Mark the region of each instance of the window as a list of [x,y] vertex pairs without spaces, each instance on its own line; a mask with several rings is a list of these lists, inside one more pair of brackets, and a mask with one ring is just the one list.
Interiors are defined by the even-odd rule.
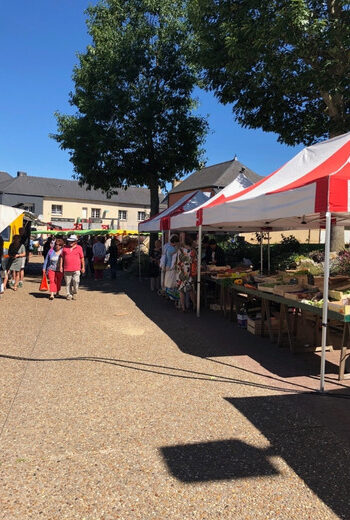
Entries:
[[125,210],[119,210],[118,213],[118,219],[121,220],[122,220],[126,221],[127,219],[127,211]]
[[88,217],[88,211],[87,207],[83,207],[82,210],[82,217],[83,219],[87,219]]
[[52,204],[51,207],[51,215],[55,215],[58,216],[63,214],[63,206],[61,205]]
[[91,217],[94,218],[100,218],[101,211],[100,208],[92,208],[91,211]]
[[35,211],[35,204],[33,203],[26,203],[23,205],[23,209],[26,211],[28,211],[34,213]]
[[146,212],[144,211],[138,211],[138,221],[142,221],[146,219]]

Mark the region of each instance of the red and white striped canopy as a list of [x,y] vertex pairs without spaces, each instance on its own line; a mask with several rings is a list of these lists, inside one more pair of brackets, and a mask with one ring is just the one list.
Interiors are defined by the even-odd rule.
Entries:
[[202,205],[206,201],[210,198],[210,193],[202,192],[198,190],[185,195],[171,206],[153,217],[140,223],[138,227],[139,232],[153,232],[171,229],[171,218],[176,215],[189,211],[194,210]]
[[202,214],[204,209],[229,198],[241,192],[254,184],[246,176],[244,172],[241,172],[231,183],[221,190],[214,196],[200,205],[198,208],[175,215],[171,219],[171,229],[195,229],[198,223],[197,220],[197,216]]
[[[209,228],[242,230],[256,228],[282,229],[311,228],[323,227],[325,211],[329,211],[334,214],[336,223],[344,225],[350,225],[350,201],[349,192],[350,170],[350,132],[329,140],[313,145],[304,149],[282,167],[257,183],[235,194],[228,195],[222,191],[215,199],[211,199],[205,207],[196,212],[197,223]],[[181,217],[186,218],[185,214]]]

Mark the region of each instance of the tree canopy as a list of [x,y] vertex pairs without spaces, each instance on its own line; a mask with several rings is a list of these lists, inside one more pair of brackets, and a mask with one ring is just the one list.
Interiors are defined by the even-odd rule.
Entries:
[[53,136],[63,149],[69,150],[77,179],[91,187],[100,188],[110,194],[114,189],[133,185],[149,186],[151,192],[151,214],[158,212],[158,187],[199,167],[202,153],[200,148],[207,130],[207,122],[194,114],[195,103],[191,96],[197,80],[195,71],[188,61],[189,41],[183,0],[102,0],[98,5],[88,8],[88,30],[92,40],[85,53],[79,55],[79,63],[72,74],[76,91],[70,94],[70,104],[78,109],[74,115],[56,114],[59,132]]
[[279,141],[291,145],[300,143],[309,144],[321,138],[337,135],[350,130],[350,9],[348,0],[190,0],[190,16],[196,35],[198,46],[197,59],[202,68],[205,88],[212,89],[222,103],[233,103],[233,111],[237,121],[245,127],[261,129],[268,132],[276,132],[279,136]]

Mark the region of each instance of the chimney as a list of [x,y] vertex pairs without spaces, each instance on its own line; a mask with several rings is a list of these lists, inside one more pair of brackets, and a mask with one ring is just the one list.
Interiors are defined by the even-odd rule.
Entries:
[[172,188],[174,189],[176,187],[180,184],[181,184],[182,181],[180,180],[173,180],[172,183]]
[[235,154],[233,160],[233,161],[237,161],[238,159],[237,154]]
[[25,177],[27,176],[27,172],[21,171],[17,171],[17,177]]

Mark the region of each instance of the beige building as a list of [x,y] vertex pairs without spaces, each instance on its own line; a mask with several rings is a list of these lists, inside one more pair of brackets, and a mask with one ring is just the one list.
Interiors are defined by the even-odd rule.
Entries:
[[[150,217],[150,192],[147,188],[130,187],[126,189],[119,189],[117,194],[108,199],[101,190],[89,190],[80,186],[77,181],[29,176],[24,172],[18,172],[15,178],[4,172],[0,172],[0,203],[24,208],[42,216],[42,220],[53,226],[72,229],[78,225],[82,229],[97,229],[101,228],[137,230],[139,222]],[[165,197],[160,193],[160,199]]]

